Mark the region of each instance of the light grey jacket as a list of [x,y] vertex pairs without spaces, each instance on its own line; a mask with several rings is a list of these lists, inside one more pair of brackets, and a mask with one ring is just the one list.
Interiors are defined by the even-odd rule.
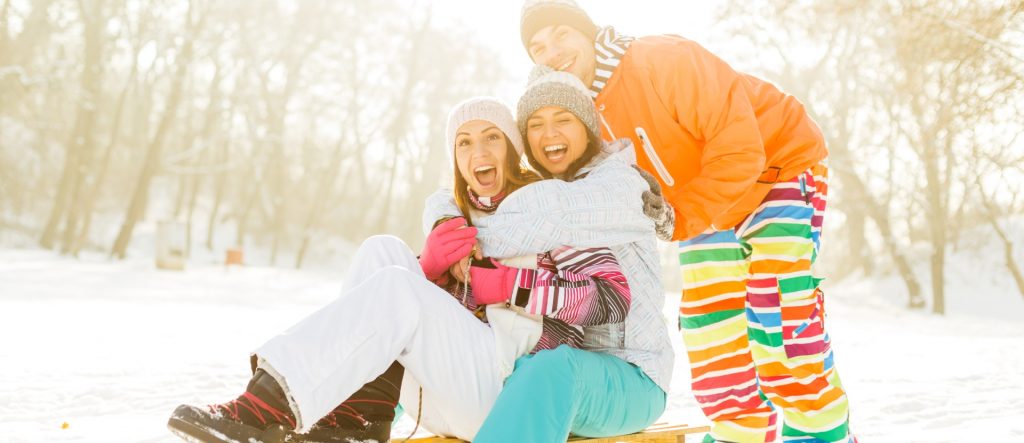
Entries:
[[[628,138],[605,144],[604,151],[579,172],[587,176],[570,182],[554,179],[532,183],[510,194],[493,215],[475,221],[484,256],[502,258],[541,253],[566,245],[579,248],[610,247],[629,282],[631,296],[630,310],[624,323],[584,328],[584,348],[617,356],[638,366],[667,394],[672,374],[674,355],[662,311],[665,298],[661,280],[659,259],[653,222],[643,212],[642,194],[649,186],[631,166],[635,161],[635,155]],[[424,231],[428,233],[438,219],[459,214],[450,189],[442,189],[427,198],[423,218]]]

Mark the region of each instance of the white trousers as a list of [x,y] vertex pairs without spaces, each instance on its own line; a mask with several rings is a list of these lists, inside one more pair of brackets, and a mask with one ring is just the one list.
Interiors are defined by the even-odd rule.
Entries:
[[304,432],[365,384],[380,375],[397,359],[405,368],[402,403],[415,418],[418,409],[418,388],[423,387],[422,425],[433,432],[469,440],[473,438],[491,409],[502,387],[502,380],[496,365],[495,344],[491,328],[475,317],[448,293],[425,278],[413,253],[403,241],[394,236],[373,236],[361,244],[344,281],[343,292],[338,298],[255,350],[259,366],[275,377],[287,393],[298,422],[298,431]]

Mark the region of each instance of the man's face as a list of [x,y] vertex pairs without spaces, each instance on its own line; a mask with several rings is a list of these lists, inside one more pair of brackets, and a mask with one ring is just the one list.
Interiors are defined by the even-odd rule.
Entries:
[[592,84],[594,78],[596,63],[594,43],[582,33],[574,28],[566,25],[552,25],[543,28],[533,35],[529,42],[528,51],[534,63],[546,65],[556,70],[570,72],[578,78],[588,87]]

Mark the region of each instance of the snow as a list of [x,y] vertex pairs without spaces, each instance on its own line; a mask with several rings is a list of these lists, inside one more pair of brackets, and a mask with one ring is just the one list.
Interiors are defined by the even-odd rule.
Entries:
[[[85,255],[77,260],[34,249],[0,248],[0,437],[0,442],[177,442],[165,427],[167,416],[180,403],[206,404],[228,400],[241,393],[248,376],[248,351],[336,296],[343,269],[302,271],[256,266],[226,268],[208,261],[192,262],[185,272],[157,271],[149,258],[110,262],[105,256]],[[1001,267],[997,253],[983,263],[969,251],[960,251],[950,262],[948,316],[902,309],[902,286],[895,277],[850,279],[828,286],[828,323],[839,367],[852,404],[852,425],[862,442],[1024,442],[1024,302]],[[679,349],[669,408],[661,421],[705,422],[689,392],[685,354]],[[396,435],[412,431],[412,421],[406,416],[396,430]],[[677,296],[669,294],[666,315],[671,318]]]

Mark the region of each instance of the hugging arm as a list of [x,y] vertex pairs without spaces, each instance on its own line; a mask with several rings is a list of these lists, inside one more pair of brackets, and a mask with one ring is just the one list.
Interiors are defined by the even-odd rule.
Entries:
[[[611,250],[607,248],[595,248],[579,249],[567,247],[560,247],[548,253],[538,254],[536,269],[511,268],[498,264],[489,271],[475,269],[473,275],[474,280],[498,278],[509,282],[498,291],[505,293],[484,303],[488,304],[506,301],[532,315],[542,316],[542,333],[535,350],[550,349],[562,344],[578,347],[582,345],[584,327],[625,321],[630,306],[631,295],[627,280]],[[488,287],[475,280],[474,285],[481,288]]]
[[544,314],[541,337],[534,350],[552,349],[561,344],[569,344],[578,347],[582,346],[583,327],[624,321],[630,307],[631,295],[627,281],[611,251],[606,248],[578,249],[564,247],[540,256],[539,270],[549,269],[549,286],[539,285],[534,288],[525,309],[529,312]]
[[[653,223],[643,212],[643,192],[649,190],[648,184],[625,162],[609,159],[588,175],[572,182],[557,180],[544,180],[530,184],[510,194],[501,204],[494,214],[475,222],[485,256],[501,258],[546,252],[565,245],[578,248],[604,247],[632,242],[653,237]],[[448,191],[439,191],[428,198],[424,216],[424,225],[429,228],[437,219],[458,213]]]
[[568,247],[561,247],[538,256],[538,267],[533,285],[527,297],[518,297],[512,301],[531,314],[548,316],[577,326],[593,326],[601,324],[623,322],[628,312],[631,298],[628,283],[612,251],[606,248],[577,249]]

